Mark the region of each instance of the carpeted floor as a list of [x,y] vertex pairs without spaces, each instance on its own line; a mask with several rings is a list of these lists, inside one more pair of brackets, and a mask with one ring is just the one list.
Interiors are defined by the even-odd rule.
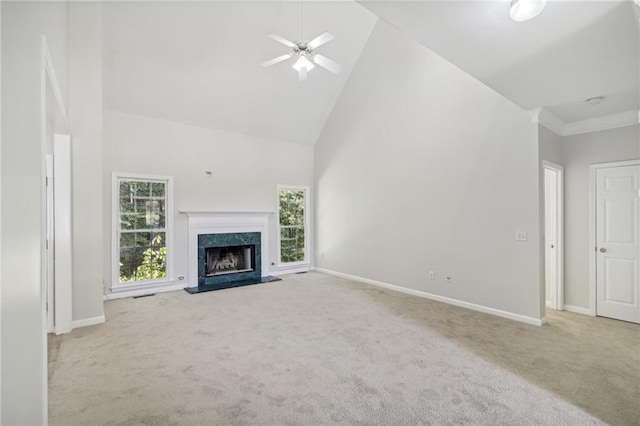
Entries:
[[182,291],[141,298],[106,302],[107,324],[78,329],[63,337],[49,385],[50,424],[59,425],[362,424],[557,424],[578,425],[609,423],[623,425],[640,424],[640,328],[634,324],[561,312],[551,312],[547,326],[536,327],[318,273],[286,276],[279,282],[192,295]]

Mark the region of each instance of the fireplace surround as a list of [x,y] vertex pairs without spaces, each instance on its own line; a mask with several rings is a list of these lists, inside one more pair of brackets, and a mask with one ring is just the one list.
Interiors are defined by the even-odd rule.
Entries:
[[198,234],[198,286],[216,286],[220,288],[226,288],[231,283],[248,280],[259,280],[261,276],[261,237],[259,232]]
[[[271,212],[230,212],[199,210],[179,210],[188,216],[189,226],[189,272],[186,290],[191,293],[195,293],[276,280],[268,275],[268,223]],[[207,260],[209,260],[209,271],[207,271]],[[251,257],[247,263],[247,254]]]

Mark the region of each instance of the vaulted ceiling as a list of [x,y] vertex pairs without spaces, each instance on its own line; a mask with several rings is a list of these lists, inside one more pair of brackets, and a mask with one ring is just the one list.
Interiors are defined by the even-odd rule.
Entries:
[[[464,70],[525,109],[545,107],[564,122],[571,122],[638,109],[639,57],[638,24],[632,0],[586,1],[550,0],[543,12],[533,20],[519,23],[511,20],[508,13],[509,1],[358,1],[364,6],[411,37]],[[586,98],[605,96],[605,101],[596,106],[587,105]]]
[[[312,144],[317,139],[377,20],[375,15],[353,2],[305,2],[303,16],[300,2],[282,1],[232,2],[122,2],[104,3],[103,46],[104,65],[103,80],[105,108],[235,132],[263,138],[306,144]],[[310,72],[308,81],[299,83],[291,62],[284,62],[265,69],[260,65],[264,61],[289,52],[288,48],[266,37],[267,33],[276,33],[293,41],[310,40],[324,31],[330,31],[337,39],[318,48],[317,52],[341,64],[342,72],[337,76],[317,67]],[[304,22],[304,36],[301,36],[301,22]]]
[[[544,107],[566,123],[639,109],[638,85],[639,75],[638,8],[630,0],[580,1],[551,0],[540,16],[525,23],[515,23],[508,16],[509,0],[491,1],[324,1],[299,1],[212,2],[115,2],[104,5],[103,70],[105,108],[284,141],[313,145],[319,135],[379,17],[480,80],[524,109]],[[299,83],[290,62],[281,63],[266,69],[259,66],[263,61],[287,53],[287,48],[264,36],[268,33],[276,33],[294,41],[309,40],[325,30],[337,37],[317,50],[343,65],[338,77],[318,67],[311,71],[308,82]],[[605,101],[594,107],[583,102],[594,96],[605,96]]]

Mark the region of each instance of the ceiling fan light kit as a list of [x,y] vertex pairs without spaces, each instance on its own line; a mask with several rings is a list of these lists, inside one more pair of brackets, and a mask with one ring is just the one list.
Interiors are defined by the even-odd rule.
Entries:
[[300,82],[307,79],[307,73],[315,67],[311,61],[307,59],[306,55],[301,55],[298,59],[292,66],[298,73]]
[[517,22],[522,22],[530,20],[534,18],[539,15],[546,6],[547,0],[512,0],[509,12],[512,19]]

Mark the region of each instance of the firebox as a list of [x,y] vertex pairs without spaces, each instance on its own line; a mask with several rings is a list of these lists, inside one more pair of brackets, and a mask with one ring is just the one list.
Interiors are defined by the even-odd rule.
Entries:
[[220,275],[234,274],[253,271],[255,267],[254,257],[255,245],[245,245],[241,246],[219,247],[210,247],[205,249],[205,276],[210,277]]

